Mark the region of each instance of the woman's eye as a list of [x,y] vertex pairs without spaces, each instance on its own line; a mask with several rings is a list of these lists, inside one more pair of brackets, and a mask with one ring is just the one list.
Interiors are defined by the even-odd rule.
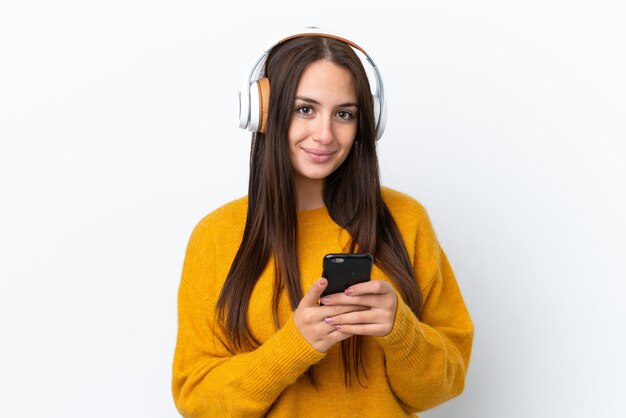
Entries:
[[353,118],[354,117],[352,113],[348,111],[340,111],[336,114],[342,119],[348,120]]
[[306,116],[310,115],[312,112],[313,111],[311,107],[307,106],[299,106],[298,108],[297,106],[296,112]]

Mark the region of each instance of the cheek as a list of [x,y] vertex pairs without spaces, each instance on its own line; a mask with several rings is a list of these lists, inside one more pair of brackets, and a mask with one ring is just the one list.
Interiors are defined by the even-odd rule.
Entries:
[[290,146],[294,145],[298,142],[304,137],[306,132],[303,124],[298,122],[297,120],[293,120],[289,127],[288,134],[288,139]]
[[354,144],[357,129],[355,128],[357,127],[346,127],[345,131],[344,129],[341,133],[340,141],[342,149],[343,147],[348,153]]
[[346,146],[343,150],[343,156],[342,154],[340,163],[343,164],[347,158],[351,151],[352,146]]
[[302,133],[298,126],[293,126],[296,124],[292,124],[289,129],[288,134],[288,153],[289,157],[292,167],[295,166],[296,158],[296,153],[298,144],[301,140],[302,136]]

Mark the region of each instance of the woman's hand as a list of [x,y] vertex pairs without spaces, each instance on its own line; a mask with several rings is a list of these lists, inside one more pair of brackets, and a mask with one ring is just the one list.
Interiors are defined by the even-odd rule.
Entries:
[[294,314],[294,321],[297,329],[308,342],[317,350],[324,353],[336,343],[345,339],[349,338],[352,334],[339,329],[327,318],[335,318],[344,314],[353,313],[369,309],[367,306],[358,306],[354,304],[346,304],[336,303],[331,306],[321,306],[318,304],[321,294],[327,285],[327,281],[324,277],[315,282],[301,300]]
[[326,322],[333,325],[337,331],[347,334],[381,336],[387,335],[391,330],[394,324],[397,305],[397,296],[395,291],[389,283],[379,280],[374,280],[350,286],[344,293],[338,293],[326,296],[321,300],[324,305],[333,307],[358,305],[363,309],[335,314],[326,318]]

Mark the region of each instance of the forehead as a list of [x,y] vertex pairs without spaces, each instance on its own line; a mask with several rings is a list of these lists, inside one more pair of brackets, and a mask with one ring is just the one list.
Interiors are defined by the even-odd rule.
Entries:
[[356,97],[354,78],[349,70],[328,60],[318,60],[308,65],[303,72],[298,83],[297,94],[305,92],[309,94],[334,92],[341,95],[346,96]]

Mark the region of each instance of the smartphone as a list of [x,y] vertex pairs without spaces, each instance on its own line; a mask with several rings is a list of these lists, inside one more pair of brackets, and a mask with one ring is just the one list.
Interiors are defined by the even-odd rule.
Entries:
[[352,285],[370,280],[370,276],[373,263],[373,256],[368,253],[337,253],[325,255],[323,259],[323,266],[322,277],[327,278],[328,284],[322,295],[323,296],[330,294],[342,292]]

